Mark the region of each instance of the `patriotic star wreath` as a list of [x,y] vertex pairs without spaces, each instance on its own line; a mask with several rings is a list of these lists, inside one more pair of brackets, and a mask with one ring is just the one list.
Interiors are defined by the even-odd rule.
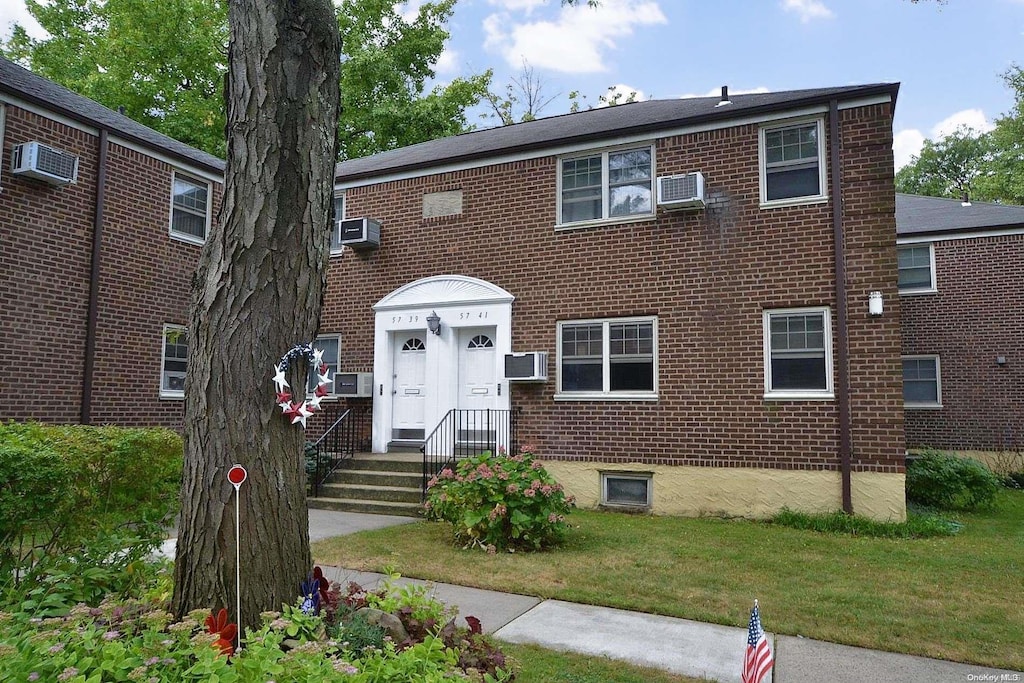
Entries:
[[[295,345],[280,360],[279,364],[274,367],[275,373],[273,380],[276,390],[276,404],[280,407],[285,418],[290,420],[292,424],[301,424],[305,429],[306,419],[320,409],[320,402],[328,394],[327,385],[333,383],[328,367],[322,360],[323,350],[314,349],[312,343]],[[290,388],[285,376],[292,363],[301,358],[306,362],[309,369],[317,373],[318,382],[311,398],[301,401],[294,401],[291,393],[285,389]]]

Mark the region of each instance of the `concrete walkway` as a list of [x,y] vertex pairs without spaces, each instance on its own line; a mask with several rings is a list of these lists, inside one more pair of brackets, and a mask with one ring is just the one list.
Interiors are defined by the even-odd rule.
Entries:
[[[475,616],[481,620],[484,630],[507,642],[536,644],[547,648],[613,658],[684,675],[727,683],[739,683],[747,629],[565,602],[402,578],[398,582],[428,585],[438,599],[458,608],[460,616]],[[764,681],[779,683],[861,683],[877,681],[899,681],[903,683],[963,683],[977,681],[1024,683],[1024,673],[852,647],[798,637],[769,635],[775,655],[775,669]],[[410,518],[310,510],[310,538],[314,540],[418,521]],[[384,577],[380,574],[324,567],[325,576],[345,584],[352,580],[366,588],[374,588]],[[169,550],[173,556],[173,538]]]

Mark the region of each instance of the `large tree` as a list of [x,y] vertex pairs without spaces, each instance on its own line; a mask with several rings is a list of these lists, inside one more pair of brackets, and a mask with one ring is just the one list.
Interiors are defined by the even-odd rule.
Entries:
[[[277,406],[271,368],[295,344],[311,339],[317,331],[326,281],[339,95],[339,37],[330,0],[231,0],[227,94],[227,163],[222,213],[205,245],[193,286],[189,333],[190,355],[186,386],[185,454],[173,608],[178,615],[195,608],[234,605],[235,577],[233,488],[225,475],[234,462],[243,465],[250,475],[241,492],[240,557],[242,596],[240,626],[256,626],[259,613],[293,601],[311,564],[302,454],[303,431],[283,418]],[[304,387],[302,372],[291,372],[291,386]]]
[[[122,107],[128,116],[174,138],[221,157],[225,154],[222,78],[226,69],[227,13],[226,0],[94,0],[26,0],[29,11],[49,35],[35,40],[20,26],[16,26],[9,41],[0,47],[0,52],[37,73],[115,109]],[[344,48],[339,78],[344,98],[339,119],[339,159],[351,158],[458,133],[468,128],[465,111],[478,103],[488,88],[490,72],[428,88],[449,33],[445,30],[457,0],[422,3],[409,21],[398,11],[411,3],[388,0],[342,0],[334,9]]]

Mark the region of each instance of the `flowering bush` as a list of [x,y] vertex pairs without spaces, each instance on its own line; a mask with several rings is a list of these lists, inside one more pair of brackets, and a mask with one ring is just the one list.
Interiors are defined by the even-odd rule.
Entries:
[[456,539],[468,546],[479,546],[490,552],[508,549],[540,550],[557,544],[563,540],[566,529],[565,517],[574,505],[574,497],[566,496],[562,488],[527,449],[511,457],[500,450],[496,457],[489,452],[460,461],[454,470],[446,468],[428,482],[428,498],[425,506],[429,519],[448,521],[454,526]]

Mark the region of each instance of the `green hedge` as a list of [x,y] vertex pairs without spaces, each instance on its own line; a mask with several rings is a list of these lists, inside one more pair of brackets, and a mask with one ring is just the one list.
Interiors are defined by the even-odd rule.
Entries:
[[177,509],[183,456],[181,436],[167,429],[137,429],[9,423],[0,425],[0,568],[9,572],[35,562],[43,555],[65,554],[106,534],[128,530],[150,537],[171,520]]
[[976,460],[926,448],[918,457],[908,460],[906,470],[906,493],[909,501],[937,509],[969,511],[988,508],[994,505],[996,494],[1000,487],[1000,480],[989,468]]

